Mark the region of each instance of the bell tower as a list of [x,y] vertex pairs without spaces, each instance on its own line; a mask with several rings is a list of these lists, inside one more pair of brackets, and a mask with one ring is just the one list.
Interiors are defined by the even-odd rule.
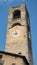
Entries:
[[18,54],[19,56],[19,54],[25,56],[30,64],[31,65],[33,65],[32,58],[32,52],[31,43],[31,39],[30,28],[30,24],[29,15],[25,4],[21,4],[20,6],[16,7],[10,7],[8,13],[8,22],[7,29],[6,42],[5,51],[12,53]]

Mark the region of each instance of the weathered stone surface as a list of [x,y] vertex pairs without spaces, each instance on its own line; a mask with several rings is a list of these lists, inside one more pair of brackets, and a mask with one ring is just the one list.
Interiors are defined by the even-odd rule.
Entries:
[[25,56],[20,55],[11,53],[5,52],[0,51],[0,56],[2,56],[0,59],[0,65],[29,65],[29,64],[26,58],[25,57]]

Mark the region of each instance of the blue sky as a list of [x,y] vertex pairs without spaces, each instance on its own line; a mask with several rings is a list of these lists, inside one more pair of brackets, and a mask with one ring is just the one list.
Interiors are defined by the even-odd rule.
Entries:
[[37,65],[37,0],[0,0],[0,50],[5,50],[6,38],[6,31],[7,27],[8,15],[8,7],[12,6],[16,7],[14,6],[17,6],[23,2],[25,2],[28,10],[29,12],[30,18],[30,22],[31,26],[30,24],[31,28],[31,32],[32,36],[31,34],[32,38],[32,47],[33,55],[34,65]]

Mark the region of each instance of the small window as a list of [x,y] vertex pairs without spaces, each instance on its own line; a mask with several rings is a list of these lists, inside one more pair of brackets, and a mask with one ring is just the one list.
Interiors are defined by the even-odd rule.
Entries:
[[20,15],[20,10],[15,10],[13,13],[13,19],[20,18],[21,14]]
[[4,61],[2,59],[2,55],[0,55],[0,65],[3,65]]
[[15,65],[15,63],[12,63],[12,65]]
[[2,58],[2,55],[0,55],[0,58]]
[[21,54],[21,52],[17,53],[20,54]]

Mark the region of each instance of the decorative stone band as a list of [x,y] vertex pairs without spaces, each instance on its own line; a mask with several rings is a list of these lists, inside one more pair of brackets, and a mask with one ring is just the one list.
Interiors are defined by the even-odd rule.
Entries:
[[25,56],[20,55],[11,53],[0,51],[0,64],[5,65],[29,65],[29,64]]

